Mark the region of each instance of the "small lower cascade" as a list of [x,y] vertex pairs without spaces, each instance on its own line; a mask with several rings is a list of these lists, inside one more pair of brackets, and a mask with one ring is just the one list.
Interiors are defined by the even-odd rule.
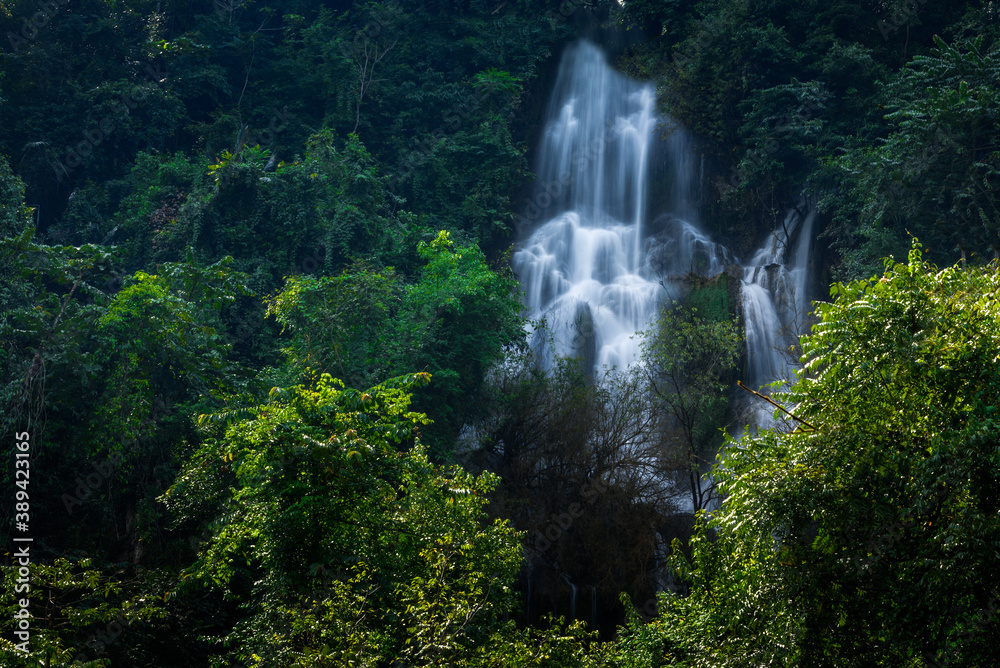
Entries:
[[[816,210],[809,201],[804,200],[788,211],[781,227],[770,234],[744,269],[741,291],[741,303],[745,325],[747,364],[747,385],[755,389],[780,381],[791,379],[799,363],[795,354],[798,337],[803,331],[809,310],[808,289],[809,252]],[[772,426],[771,409],[754,401],[753,427]],[[795,247],[789,246],[795,239]]]
[[564,581],[570,588],[570,594],[569,619],[576,619],[576,609],[577,593],[578,589],[576,585],[572,582],[567,574],[563,573],[562,577]]

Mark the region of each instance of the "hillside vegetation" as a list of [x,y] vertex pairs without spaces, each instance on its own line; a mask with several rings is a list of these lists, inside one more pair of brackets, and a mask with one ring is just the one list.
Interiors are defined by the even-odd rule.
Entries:
[[[992,667],[1000,657],[1000,417],[1000,8],[992,1],[760,0],[407,0],[325,3],[306,0],[17,0],[0,5],[0,433],[6,457],[0,471],[5,560],[0,610],[0,661],[4,666],[313,667],[340,666],[839,667]],[[732,441],[741,426],[733,408],[743,340],[726,278],[700,283],[688,303],[665,309],[643,338],[641,370],[592,378],[569,358],[542,372],[527,345],[521,295],[508,252],[519,237],[543,115],[563,47],[583,36],[602,42],[620,71],[655,84],[660,111],[691,131],[705,168],[700,217],[715,239],[747,254],[804,194],[818,204],[817,275],[824,283],[795,384],[775,396],[780,426]],[[711,478],[700,477],[721,447]]]

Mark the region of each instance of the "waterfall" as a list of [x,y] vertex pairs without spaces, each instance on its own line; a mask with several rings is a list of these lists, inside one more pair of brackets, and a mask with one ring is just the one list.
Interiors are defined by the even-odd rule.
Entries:
[[[788,211],[781,227],[769,234],[750,262],[745,265],[741,290],[746,336],[747,368],[747,385],[756,389],[773,382],[792,378],[798,363],[793,352],[809,309],[807,289],[808,281],[809,251],[815,214],[813,203],[803,199],[798,206]],[[763,427],[772,425],[771,410],[755,402],[754,425]],[[797,239],[794,248],[789,248],[793,239]]]
[[532,343],[546,366],[551,366],[554,355],[573,355],[584,359],[589,368],[624,367],[636,359],[639,341],[633,335],[649,325],[662,289],[650,269],[644,244],[643,228],[647,217],[647,181],[656,120],[653,88],[630,80],[611,69],[601,51],[588,41],[569,47],[560,67],[539,152],[535,195],[522,220],[541,222],[513,256],[513,266],[526,291],[526,307],[534,319],[545,319],[547,328],[534,331]]
[[[806,292],[810,241],[815,213],[811,202],[803,201],[789,212],[780,228],[770,234],[749,262],[744,264],[726,247],[713,241],[698,227],[697,214],[704,181],[704,161],[696,159],[689,135],[669,120],[656,117],[653,89],[613,71],[600,49],[585,40],[570,47],[564,54],[551,98],[538,154],[535,192],[518,224],[532,229],[513,255],[512,265],[525,290],[525,305],[532,319],[546,326],[531,330],[532,344],[544,366],[551,367],[555,356],[575,356],[593,373],[605,366],[623,368],[636,360],[639,350],[638,331],[649,328],[660,302],[680,296],[679,278],[692,274],[709,277],[742,265],[741,304],[746,330],[747,384],[754,388],[791,377],[797,362],[789,355],[808,309]],[[651,169],[659,158],[672,172],[670,211],[651,218],[646,193]],[[657,137],[656,126],[667,130],[665,139]]]
[[570,598],[569,615],[568,619],[573,620],[577,619],[576,614],[577,586],[574,584],[566,573],[562,573],[561,576],[564,581],[570,588]]

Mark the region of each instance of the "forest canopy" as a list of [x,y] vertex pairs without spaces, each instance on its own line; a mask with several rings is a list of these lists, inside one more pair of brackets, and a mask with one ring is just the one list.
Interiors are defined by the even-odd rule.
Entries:
[[[1000,18],[996,1],[794,0],[345,0],[14,0],[0,4],[0,433],[6,458],[0,472],[4,545],[0,661],[5,666],[263,666],[984,667],[998,663],[1000,542],[1000,115]],[[682,127],[697,158],[699,191],[690,206],[706,235],[746,258],[768,234],[789,236],[787,212],[807,205],[816,221],[807,276],[814,301],[783,349],[787,376],[751,396],[736,385],[748,367],[742,268],[728,259],[717,276],[669,276],[684,290],[659,297],[633,368],[599,371],[583,357],[546,360],[532,345],[553,323],[531,322],[511,258],[537,221],[529,215],[543,124],[564,49],[583,37],[599,44],[613,68],[655,88],[661,141]],[[649,197],[662,204],[677,177],[657,153]],[[765,429],[745,431],[747,412],[776,414]]]

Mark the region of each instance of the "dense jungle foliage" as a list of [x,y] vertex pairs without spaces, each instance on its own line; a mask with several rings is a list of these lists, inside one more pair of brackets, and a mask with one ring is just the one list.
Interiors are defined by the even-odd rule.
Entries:
[[[202,666],[987,667],[1000,658],[1000,266],[1000,7],[995,0],[339,0],[1,0],[0,10],[0,489],[4,559],[0,617],[2,666]],[[542,372],[527,345],[520,290],[508,254],[520,235],[542,117],[562,49],[583,35],[604,44],[618,70],[655,83],[661,111],[692,131],[706,167],[700,217],[715,238],[748,253],[805,193],[819,210],[815,277],[824,284],[795,384],[774,398],[785,418],[777,428],[731,440],[741,427],[733,406],[743,347],[739,316],[723,282],[706,282],[686,303],[668,306],[643,338],[641,369],[591,378],[572,358]]]

